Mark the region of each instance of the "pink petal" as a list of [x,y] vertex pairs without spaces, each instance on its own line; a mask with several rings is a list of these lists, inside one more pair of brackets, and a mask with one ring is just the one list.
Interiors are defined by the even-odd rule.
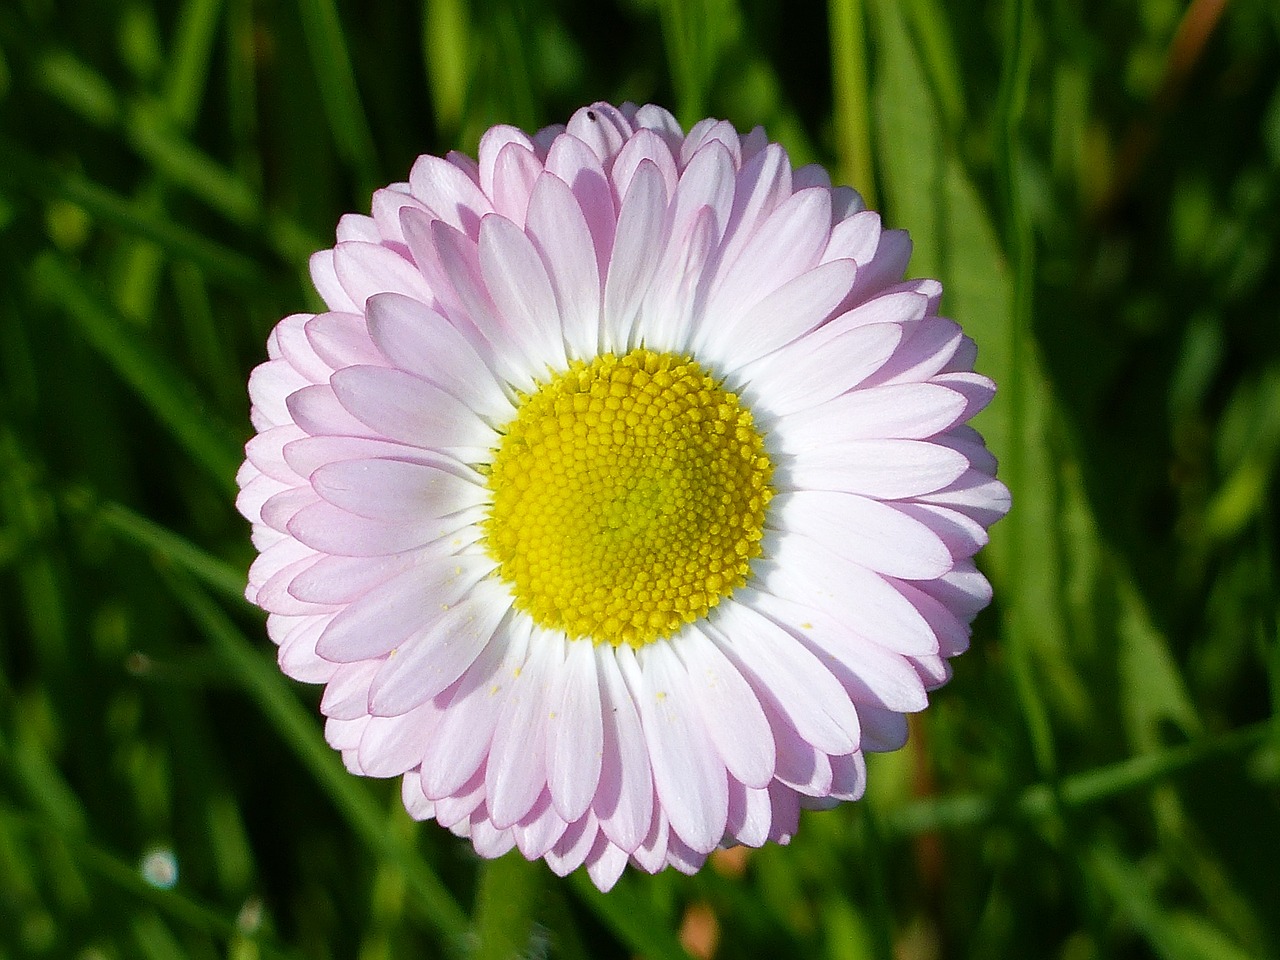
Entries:
[[959,452],[940,444],[915,440],[884,439],[838,442],[796,458],[787,468],[784,489],[837,490],[885,500],[893,500],[941,492],[965,473],[969,462]]
[[503,321],[508,344],[533,371],[536,380],[544,379],[548,370],[559,371],[567,366],[556,300],[544,266],[531,240],[510,221],[493,215],[482,220],[479,242],[479,265],[490,297]]
[[600,683],[597,673],[593,644],[588,641],[575,640],[568,643],[566,660],[561,666],[550,702],[552,712],[547,735],[547,770],[550,795],[557,811],[566,821],[575,822],[586,813],[596,795],[600,779],[604,746]]
[[540,629],[535,631],[528,659],[508,691],[498,718],[486,771],[486,790],[491,817],[496,827],[504,828],[517,822],[527,814],[547,785],[545,758],[546,718],[550,708],[548,702],[556,671],[563,662],[563,641],[557,643],[554,635]]
[[398,292],[428,304],[433,294],[421,274],[409,260],[384,246],[355,241],[337,244],[334,250],[334,267],[339,280],[355,305],[355,312],[363,313],[367,299],[374,294],[386,292]]
[[756,694],[738,670],[704,634],[693,626],[684,631],[672,645],[688,673],[688,684],[699,707],[707,731],[730,775],[750,788],[763,788],[773,778],[775,757],[773,736]]
[[359,762],[366,776],[389,777],[398,776],[418,766],[439,718],[440,710],[437,704],[426,702],[401,716],[371,716],[362,734],[358,750]]
[[359,312],[359,307],[338,279],[334,263],[334,251],[330,249],[316,252],[309,259],[309,269],[310,275],[318,293],[331,311]]
[[596,354],[598,343],[601,291],[600,276],[590,230],[578,202],[563,181],[553,175],[544,174],[535,185],[530,202],[526,230],[543,261],[555,295],[566,352],[574,359],[590,359]]
[[625,197],[629,191],[632,180],[641,163],[647,160],[655,166],[661,175],[666,195],[670,196],[676,187],[678,176],[675,161],[668,146],[662,138],[651,130],[641,130],[629,139],[616,158],[612,167],[611,176],[617,197]]
[[486,450],[492,446],[496,437],[492,430],[458,399],[435,385],[397,369],[368,366],[354,366],[335,372],[330,381],[339,403],[358,420],[380,435],[389,439],[438,449],[475,448]]
[[730,781],[729,813],[726,834],[733,842],[751,847],[761,847],[769,838],[772,816],[772,806],[767,789],[754,789],[745,787],[736,781]]
[[411,171],[409,181],[413,195],[434,213],[452,227],[472,237],[478,235],[479,218],[493,210],[490,201],[476,183],[454,165],[440,158],[425,155],[418,158]]
[[855,390],[815,407],[781,418],[777,436],[779,444],[787,452],[798,456],[836,441],[859,439],[928,439],[955,425],[964,414],[967,403],[962,395],[949,388],[930,383],[893,385]]
[[[793,194],[777,206],[759,226],[728,269],[719,275],[708,308],[709,315],[714,317],[742,315],[772,292],[812,269],[816,265],[827,239],[831,219],[829,190],[811,188]],[[854,270],[848,270],[848,282],[852,281]],[[838,297],[831,306],[841,302]]]
[[544,169],[533,150],[516,143],[508,143],[498,154],[495,170],[492,196],[495,212],[522,228],[525,223],[530,198],[534,185]]
[[[374,437],[373,430],[355,418],[340,404],[330,384],[303,387],[290,394],[287,401],[288,412],[299,427],[312,436]],[[284,452],[288,459],[288,450]]]
[[423,624],[392,651],[377,674],[370,691],[369,711],[377,716],[393,716],[415,708],[419,704],[442,693],[470,668],[484,648],[491,643],[509,609],[510,600],[505,587],[491,581],[483,581],[474,586],[468,594],[445,610],[423,618]]
[[[364,317],[356,314],[336,313],[324,313],[314,317],[306,323],[305,332],[308,341],[315,353],[330,370],[356,364],[380,364],[385,362],[369,338]],[[321,382],[327,382],[329,376],[326,372]]]
[[570,826],[559,815],[552,804],[548,791],[544,790],[527,815],[516,824],[511,829],[517,847],[526,859],[534,860],[547,856],[549,865],[551,861],[550,852],[560,843]]
[[628,854],[617,846],[609,842],[604,835],[600,834],[587,858],[588,873],[593,883],[604,893],[609,892],[616,883],[628,862]]
[[618,660],[638,705],[653,770],[655,787],[673,831],[695,850],[706,854],[721,841],[727,817],[727,772],[704,727],[695,695],[683,666],[667,644],[660,642],[644,647],[634,657],[629,647],[619,647]]
[[629,348],[632,325],[659,259],[667,199],[660,172],[651,162],[642,162],[632,181],[618,216],[617,237],[604,283],[601,348],[607,351],[625,351]]
[[322,714],[335,719],[348,720],[368,715],[368,697],[370,685],[382,661],[370,659],[338,665],[324,692],[320,707]]
[[413,563],[413,555],[396,555],[391,557],[369,558],[356,558],[337,556],[323,556],[308,569],[294,578],[288,590],[298,599],[313,603],[348,604],[368,591],[408,568]]
[[607,167],[633,131],[631,125],[617,109],[607,104],[597,103],[589,107],[581,108],[573,114],[566,126],[566,133],[586,143]]
[[501,390],[490,369],[465,335],[437,312],[416,301],[398,294],[382,294],[370,298],[368,305],[368,332],[380,352],[397,367],[434,383],[483,416],[505,419],[511,415],[513,407]]
[[904,335],[899,324],[875,324],[844,332],[833,321],[797,339],[748,366],[741,374],[749,384],[747,392],[753,407],[760,406],[778,417],[820,404],[856,387],[875,372],[893,355]]
[[444,517],[481,505],[491,498],[478,473],[469,481],[437,466],[407,461],[378,458],[336,462],[321,466],[311,477],[312,487],[329,503],[355,514],[376,520],[395,521],[411,524]]
[[427,797],[438,800],[457,792],[481,768],[490,749],[495,728],[509,689],[517,677],[528,654],[531,622],[525,617],[512,617],[505,632],[505,643],[498,639],[486,646],[463,677],[449,703],[434,740],[428,747],[422,764],[422,784]]
[[753,687],[766,710],[772,705],[806,741],[824,753],[847,753],[857,748],[858,730],[857,715],[847,694],[827,668],[806,648],[761,614],[731,598],[716,606],[708,622],[715,630],[710,634],[729,659],[738,665]]
[[823,264],[795,278],[772,292],[738,319],[727,317],[717,324],[715,317],[707,316],[708,338],[704,346],[710,360],[721,362],[726,368],[735,369],[770,353],[819,326],[839,304],[854,277],[856,268],[852,261],[841,260]]
[[456,604],[492,568],[492,562],[483,557],[447,557],[430,559],[375,588],[348,606],[332,620],[318,640],[317,649],[321,656],[338,663],[383,656],[419,631],[440,620],[445,612],[440,606]]
[[628,853],[634,851],[645,839],[649,831],[653,813],[653,782],[650,762],[639,715],[632,695],[625,683],[612,647],[600,645],[594,649],[600,685],[603,728],[603,758],[598,790],[592,805],[604,831],[611,841]]
[[927,697],[919,676],[904,657],[863,638],[821,610],[783,599],[762,591],[744,589],[734,597],[767,616],[781,627],[836,664],[832,671],[844,686],[859,710],[866,703],[903,712],[922,711],[927,704]]
[[769,522],[782,530],[808,537],[832,552],[876,572],[907,579],[931,579],[949,571],[953,561],[951,552],[932,526],[909,513],[907,507],[899,508],[881,501],[839,492],[800,490],[777,495],[770,504]]
[[595,248],[598,274],[602,277],[606,274],[611,253],[617,224],[616,207],[611,187],[598,156],[580,140],[567,134],[557,138],[547,156],[546,169],[568,185],[585,217]]
[[807,538],[779,537],[766,548],[769,565],[762,564],[763,589],[800,604],[822,610],[858,634],[888,649],[905,654],[932,654],[938,651],[938,638],[928,620],[896,584],[829,551]]

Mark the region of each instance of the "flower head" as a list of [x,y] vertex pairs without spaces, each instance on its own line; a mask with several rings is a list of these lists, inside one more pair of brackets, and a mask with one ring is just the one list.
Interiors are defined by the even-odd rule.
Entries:
[[685,134],[666,110],[599,103],[534,136],[497,126],[482,138],[478,158],[421,156],[408,179],[373,194],[372,215],[342,217],[335,246],[312,257],[312,277],[330,311],[284,318],[249,383],[257,435],[248,443],[239,501],[259,548],[247,595],[264,609],[286,674],[325,685],[326,736],[355,774],[402,778],[406,808],[469,838],[484,857],[516,848],[563,874],[583,864],[606,890],[629,861],[646,870],[696,870],[717,845],[789,840],[801,810],[861,796],[865,753],[903,745],[907,713],[923,709],[991,592],[971,560],[1009,500],[979,435],[965,424],[992,396],[993,384],[971,371],[976,349],[955,323],[938,316],[939,283],[902,280],[911,245],[817,167],[792,168],[782,147],[708,119]]

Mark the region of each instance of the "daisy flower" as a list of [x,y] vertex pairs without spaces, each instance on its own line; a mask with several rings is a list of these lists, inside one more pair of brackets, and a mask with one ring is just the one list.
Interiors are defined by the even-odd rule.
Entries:
[[312,257],[311,276],[329,311],[282,319],[249,383],[256,434],[247,446],[239,502],[260,553],[250,572],[248,598],[265,609],[284,673],[324,687],[325,734],[354,774],[401,778],[406,809],[466,837],[485,858],[515,849],[563,874],[584,865],[600,889],[612,887],[628,862],[643,870],[696,870],[716,846],[788,841],[804,808],[825,807],[863,794],[866,752],[898,749],[907,738],[906,714],[924,709],[991,592],[972,559],[1010,503],[980,436],[966,424],[995,389],[972,369],[976,350],[954,321],[938,316],[939,283],[903,279],[911,244],[817,166],[796,169],[759,128],[742,137],[726,121],[704,120],[685,133],[665,109],[599,103],[531,136],[506,125],[488,130],[473,158],[421,156],[408,178],[373,194],[371,216],[343,216],[334,247]]

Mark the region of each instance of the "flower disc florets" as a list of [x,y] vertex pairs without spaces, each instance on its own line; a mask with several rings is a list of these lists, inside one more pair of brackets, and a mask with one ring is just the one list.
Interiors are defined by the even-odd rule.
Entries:
[[421,156],[406,181],[375,192],[370,216],[343,217],[335,246],[312,257],[312,277],[329,310],[282,319],[249,383],[256,436],[247,444],[239,502],[261,554],[250,570],[248,597],[263,607],[286,674],[324,686],[325,735],[355,774],[401,778],[404,803],[495,857],[514,847],[563,874],[582,866],[606,890],[625,868],[696,870],[716,846],[789,840],[802,810],[859,798],[865,786],[865,752],[896,749],[969,638],[969,624],[991,595],[972,559],[1009,503],[991,456],[967,422],[991,398],[994,385],[973,371],[976,348],[955,323],[938,315],[941,287],[933,280],[903,280],[911,243],[816,167],[793,168],[781,146],[710,119],[685,132],[661,107],[596,104],[535,135],[497,126],[482,137],[477,158]]
[[562,630],[571,638],[638,646],[673,634],[681,625],[694,622],[747,580],[750,561],[759,555],[772,468],[749,412],[694,361],[641,348],[620,356],[603,354],[588,364],[579,361],[521,401],[516,419],[507,427],[487,479],[494,498],[484,540],[504,579],[513,585],[515,604],[543,627]]

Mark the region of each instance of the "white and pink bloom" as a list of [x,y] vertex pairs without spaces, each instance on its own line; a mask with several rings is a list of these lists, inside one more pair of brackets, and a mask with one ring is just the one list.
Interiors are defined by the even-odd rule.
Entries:
[[1010,503],[980,436],[965,423],[990,400],[994,385],[972,371],[976,348],[953,321],[938,316],[939,283],[903,280],[911,243],[815,166],[793,169],[782,147],[710,119],[684,132],[663,108],[597,104],[532,137],[505,125],[487,131],[475,159],[421,156],[408,179],[373,194],[372,216],[343,216],[334,247],[312,257],[312,278],[330,311],[281,320],[250,383],[256,436],[248,443],[239,502],[261,555],[251,568],[248,597],[264,609],[285,673],[325,686],[326,735],[355,774],[403,778],[403,801],[415,818],[434,818],[491,858],[514,847],[563,874],[585,864],[597,886],[609,889],[626,865],[695,871],[716,846],[789,840],[801,810],[861,796],[865,753],[902,746],[908,713],[923,710],[991,592],[972,559]]

